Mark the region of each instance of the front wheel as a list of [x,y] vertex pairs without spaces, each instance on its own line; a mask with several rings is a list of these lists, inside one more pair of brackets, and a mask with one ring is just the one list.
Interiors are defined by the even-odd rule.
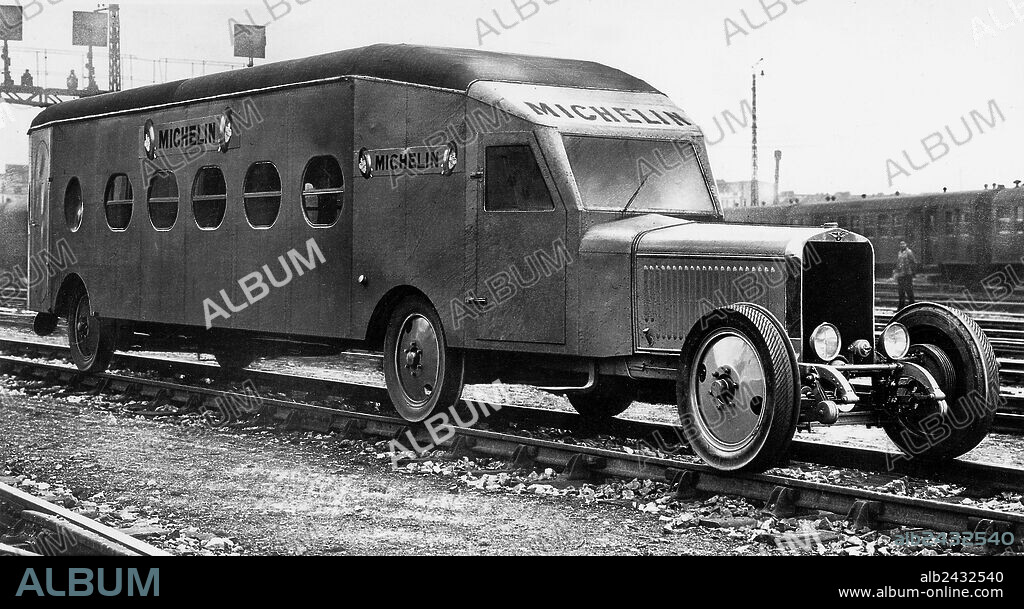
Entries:
[[946,396],[947,411],[943,414],[925,404],[898,405],[890,420],[884,427],[887,434],[907,455],[927,461],[938,461],[956,458],[974,449],[987,435],[992,427],[1001,398],[998,360],[984,332],[971,318],[959,310],[931,303],[921,303],[903,309],[892,319],[908,328],[911,344],[909,359],[925,368],[935,379]]
[[727,471],[762,471],[776,465],[787,451],[794,435],[799,412],[798,366],[794,350],[781,325],[770,312],[758,306],[742,304],[720,309],[703,318],[684,344],[677,387],[677,399],[683,434],[696,454],[713,467]]
[[89,296],[84,291],[75,297],[71,305],[68,328],[69,347],[73,361],[81,371],[93,373],[102,372],[107,369],[114,353],[117,329],[113,322],[98,317],[92,312]]
[[401,302],[391,314],[385,338],[384,369],[387,390],[394,407],[403,419],[412,422],[422,422],[438,409],[453,407],[460,400],[464,384],[464,368],[462,353],[448,346],[440,318],[432,306],[422,297],[410,297]]

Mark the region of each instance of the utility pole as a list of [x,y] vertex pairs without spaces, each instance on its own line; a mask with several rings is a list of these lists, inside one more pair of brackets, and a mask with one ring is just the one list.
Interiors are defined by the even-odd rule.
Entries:
[[775,153],[775,162],[776,160],[775,169],[774,194],[773,205],[779,206],[781,167],[781,162],[783,155],[782,150],[776,150]]
[[[763,61],[763,58],[753,66],[752,81],[752,119],[753,123],[752,132],[752,148],[753,172],[751,186],[751,204],[754,208],[760,206],[759,179],[758,152],[757,95],[757,72],[758,68]],[[765,75],[762,70],[761,75]]]

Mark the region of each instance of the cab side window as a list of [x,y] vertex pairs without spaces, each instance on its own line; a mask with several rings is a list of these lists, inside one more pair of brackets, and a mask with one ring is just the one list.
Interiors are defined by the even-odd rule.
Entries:
[[554,209],[554,202],[548,189],[533,151],[529,145],[489,146],[486,152],[486,193],[485,210],[495,212],[524,212],[549,211]]

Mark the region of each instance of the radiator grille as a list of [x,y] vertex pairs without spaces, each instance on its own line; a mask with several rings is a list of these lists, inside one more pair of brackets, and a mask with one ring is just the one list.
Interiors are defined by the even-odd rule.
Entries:
[[775,260],[735,260],[726,262],[710,260],[647,259],[638,258],[636,274],[637,322],[635,337],[638,350],[679,350],[690,331],[700,318],[715,309],[740,302],[747,302],[764,306],[785,323],[786,317],[786,282],[788,275],[784,262]]

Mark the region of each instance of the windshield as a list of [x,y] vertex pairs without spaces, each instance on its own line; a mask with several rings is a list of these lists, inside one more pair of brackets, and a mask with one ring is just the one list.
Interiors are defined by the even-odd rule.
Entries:
[[660,141],[577,136],[564,136],[565,147],[582,196],[584,207],[590,210],[622,212],[626,211],[664,213],[714,213],[716,210],[692,143],[679,141]]

